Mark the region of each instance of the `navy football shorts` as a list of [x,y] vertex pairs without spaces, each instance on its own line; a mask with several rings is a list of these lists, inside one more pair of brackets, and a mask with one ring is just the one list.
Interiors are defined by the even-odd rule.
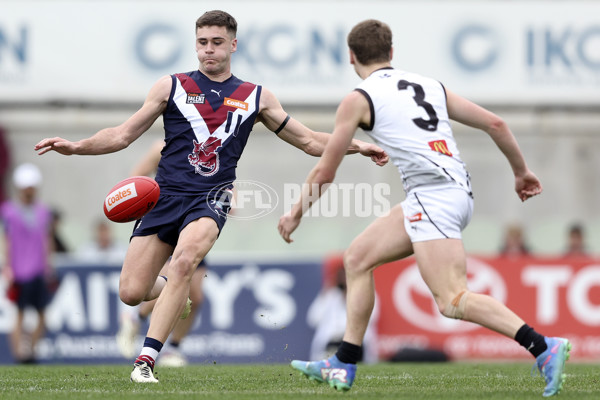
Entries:
[[140,219],[136,221],[133,231],[132,237],[139,236],[146,236],[157,234],[160,240],[175,247],[181,232],[189,223],[203,217],[211,217],[216,223],[220,233],[226,221],[229,206],[221,207],[217,210],[211,205],[207,196],[188,196],[166,195],[161,194],[156,206],[147,214]]

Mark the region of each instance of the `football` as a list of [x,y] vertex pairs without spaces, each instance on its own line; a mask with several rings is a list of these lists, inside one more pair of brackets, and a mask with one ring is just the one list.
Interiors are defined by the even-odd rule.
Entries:
[[150,211],[155,205],[158,200],[160,192],[160,188],[154,179],[144,176],[135,176],[123,180],[113,187],[105,198],[104,205],[104,212],[108,219],[114,222],[123,223],[137,220]]

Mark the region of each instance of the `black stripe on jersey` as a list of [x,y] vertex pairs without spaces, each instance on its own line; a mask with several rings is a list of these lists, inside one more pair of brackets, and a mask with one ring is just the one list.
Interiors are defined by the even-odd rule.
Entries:
[[433,225],[445,238],[449,238],[449,236],[444,233],[435,223],[429,215],[417,195],[417,193],[414,193],[414,195],[417,201],[421,207],[423,211],[429,220]]
[[170,92],[169,98],[168,99],[168,103],[174,104],[172,103],[174,103],[173,99],[175,91],[176,91],[177,83],[177,78],[174,73],[172,76],[171,74],[172,80],[172,86]]
[[354,89],[360,93],[364,95],[366,99],[369,104],[370,114],[370,122],[368,126],[363,124],[359,124],[361,129],[370,131],[373,129],[375,121],[375,117],[374,106],[371,98],[365,90],[358,88]]
[[427,157],[421,154],[416,154],[424,158],[431,163],[442,170],[448,177],[448,178],[456,183],[458,183],[446,170],[444,167],[440,167],[440,165],[435,162]]
[[[446,170],[444,167],[440,167],[440,165],[439,165],[432,160],[425,156],[420,154],[416,154],[424,158],[440,169],[447,175],[449,179],[460,186],[465,186],[455,180]],[[471,189],[470,186],[470,176],[468,172],[467,173],[467,182],[469,185],[469,187],[465,189],[469,190],[469,194],[473,199],[473,194]]]
[[445,87],[442,83],[438,81],[438,82],[441,86],[444,92],[444,96],[446,101],[446,109],[448,105],[447,102],[447,93]]

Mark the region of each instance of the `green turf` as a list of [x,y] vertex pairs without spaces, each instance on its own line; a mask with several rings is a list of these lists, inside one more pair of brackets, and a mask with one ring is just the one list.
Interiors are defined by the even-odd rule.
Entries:
[[[520,363],[392,363],[394,364],[360,365],[353,388],[347,393],[338,393],[325,385],[310,381],[287,365],[282,364],[272,365],[194,365],[183,368],[157,368],[158,384],[133,384],[129,382],[130,366],[83,366],[61,365],[39,366],[0,366],[0,399],[106,399],[233,399],[347,399],[441,399],[445,400],[484,399],[542,399],[543,383],[542,377],[530,375],[531,365]],[[600,369],[598,365],[568,363],[565,387],[557,399],[600,399]]]

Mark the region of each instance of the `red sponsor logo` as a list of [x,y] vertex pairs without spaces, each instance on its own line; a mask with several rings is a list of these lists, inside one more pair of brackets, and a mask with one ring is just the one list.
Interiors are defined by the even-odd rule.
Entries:
[[420,212],[408,217],[407,217],[410,223],[415,222],[422,220],[422,213]]
[[427,142],[432,150],[448,156],[452,156],[452,154],[449,150],[447,144],[445,140],[437,140],[433,141]]

